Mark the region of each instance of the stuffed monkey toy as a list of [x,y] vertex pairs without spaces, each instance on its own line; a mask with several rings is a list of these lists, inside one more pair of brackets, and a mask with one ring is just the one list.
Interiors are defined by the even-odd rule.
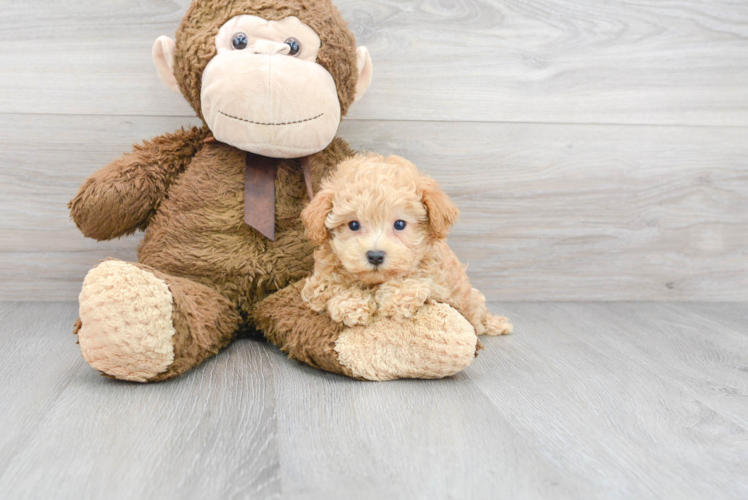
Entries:
[[148,382],[172,379],[219,352],[243,331],[258,330],[292,358],[329,371],[362,379],[437,378],[452,375],[472,363],[478,344],[474,329],[458,312],[444,304],[427,304],[407,323],[384,319],[370,326],[349,328],[307,308],[299,297],[303,281],[312,271],[314,245],[306,238],[300,214],[326,174],[353,152],[345,141],[335,137],[342,115],[366,92],[372,77],[372,62],[365,47],[356,48],[354,37],[330,0],[194,0],[173,39],[162,37],[155,42],[152,55],[163,83],[186,98],[205,125],[151,139],[89,177],[69,205],[73,220],[85,236],[104,241],[144,230],[136,264],[108,259],[87,273],[80,295],[80,318],[75,327],[85,361],[105,375],[124,380]]

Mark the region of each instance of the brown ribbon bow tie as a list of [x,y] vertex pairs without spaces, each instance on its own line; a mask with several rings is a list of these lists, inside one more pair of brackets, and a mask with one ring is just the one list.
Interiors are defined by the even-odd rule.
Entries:
[[[278,159],[247,153],[246,160],[244,185],[245,189],[245,202],[244,219],[245,223],[257,230],[271,241],[275,241],[275,182],[277,175]],[[314,197],[312,185],[311,164],[309,156],[300,159],[307,190],[310,200]]]
[[[244,222],[272,241],[275,241],[275,183],[279,159],[267,157],[247,152],[246,158],[244,184],[245,194]],[[311,161],[309,156],[299,159],[302,168],[307,190],[310,200],[314,197],[312,182]],[[204,141],[208,143],[217,142],[214,137],[209,137]]]

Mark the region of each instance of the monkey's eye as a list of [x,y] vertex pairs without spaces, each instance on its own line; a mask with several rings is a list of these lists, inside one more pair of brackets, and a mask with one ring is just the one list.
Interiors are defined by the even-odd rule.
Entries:
[[234,49],[241,50],[247,48],[249,40],[246,34],[240,32],[235,34],[233,38],[232,43]]
[[407,225],[407,224],[405,221],[401,220],[397,220],[394,224],[394,228],[399,231],[400,231],[404,230]]
[[290,46],[290,51],[288,55],[292,56],[296,56],[300,52],[301,48],[301,45],[299,41],[294,38],[288,38],[284,43]]
[[348,225],[351,231],[359,231],[360,229],[360,223],[357,221],[350,221]]

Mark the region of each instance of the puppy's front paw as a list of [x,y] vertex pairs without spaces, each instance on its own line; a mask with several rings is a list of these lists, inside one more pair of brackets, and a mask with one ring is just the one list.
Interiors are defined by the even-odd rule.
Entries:
[[483,322],[484,331],[478,335],[483,335],[496,336],[510,334],[513,330],[513,326],[506,317],[498,317],[488,314]]
[[430,289],[428,284],[414,280],[408,280],[397,284],[392,283],[383,285],[377,292],[375,297],[378,305],[379,316],[381,316],[399,320],[412,318],[424,304],[430,295]]
[[328,309],[330,316],[334,321],[345,324],[345,325],[350,327],[357,326],[364,326],[370,324],[372,320],[372,316],[371,313],[365,310],[359,309],[349,311],[343,310],[337,310],[333,311]]
[[411,300],[397,302],[395,301],[390,301],[380,305],[379,308],[379,314],[382,316],[398,320],[409,319],[415,315],[423,303]]
[[412,318],[425,303],[425,293],[405,294],[399,293],[388,297],[380,302],[378,311],[380,315],[386,317],[398,320],[408,319]]
[[350,326],[367,325],[372,322],[373,308],[370,300],[362,295],[346,295],[344,296],[338,296],[334,297],[328,301],[327,306],[328,313],[333,321]]

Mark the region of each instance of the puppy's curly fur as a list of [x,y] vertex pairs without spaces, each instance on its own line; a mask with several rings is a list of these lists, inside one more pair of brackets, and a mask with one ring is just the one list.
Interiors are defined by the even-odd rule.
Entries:
[[446,303],[457,309],[474,327],[478,335],[497,335],[510,333],[513,328],[506,318],[491,315],[485,305],[485,297],[470,285],[465,268],[445,243],[449,230],[459,214],[458,209],[434,180],[419,172],[413,164],[398,156],[383,157],[375,154],[355,155],[341,163],[338,168],[322,185],[322,189],[302,213],[309,238],[319,246],[315,252],[315,270],[303,287],[302,298],[316,312],[327,311],[332,319],[350,326],[368,324],[380,316],[406,319],[412,317],[426,301]]

